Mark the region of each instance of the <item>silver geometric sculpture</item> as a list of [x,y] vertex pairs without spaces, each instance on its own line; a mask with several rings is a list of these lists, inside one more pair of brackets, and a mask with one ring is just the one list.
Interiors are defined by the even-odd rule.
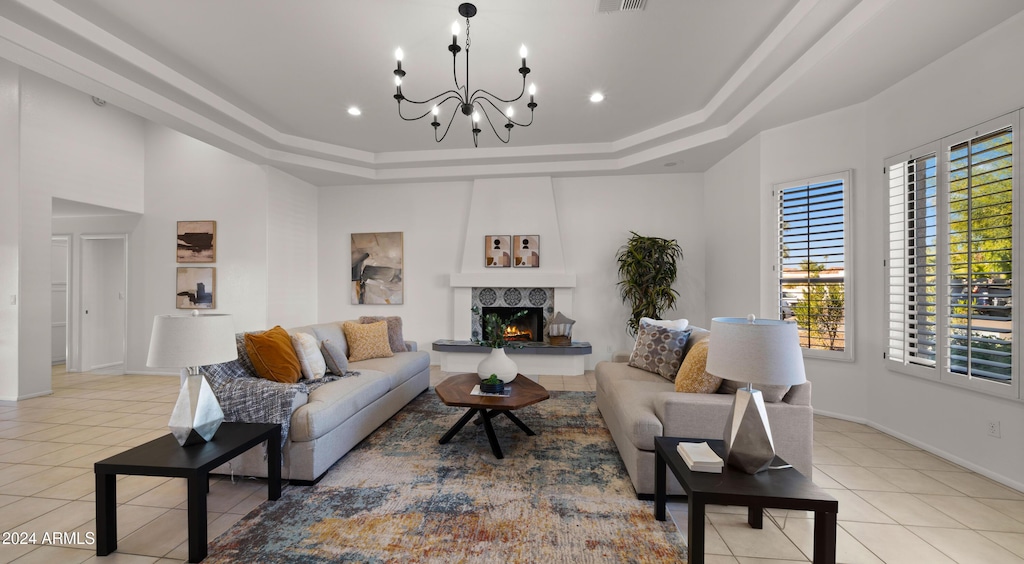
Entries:
[[735,399],[726,424],[725,435],[726,463],[747,473],[753,475],[767,468],[775,457],[775,449],[761,391],[749,388],[737,390]]
[[209,384],[201,374],[190,374],[184,380],[168,425],[172,433],[182,447],[202,443],[211,440],[224,419],[224,414]]

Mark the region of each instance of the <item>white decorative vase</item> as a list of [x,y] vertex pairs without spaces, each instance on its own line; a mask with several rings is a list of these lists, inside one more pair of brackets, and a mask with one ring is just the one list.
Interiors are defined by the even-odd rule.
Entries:
[[492,348],[490,354],[478,364],[478,374],[481,379],[488,379],[491,374],[496,374],[499,379],[505,383],[510,383],[516,378],[518,371],[517,365],[506,354],[504,348]]

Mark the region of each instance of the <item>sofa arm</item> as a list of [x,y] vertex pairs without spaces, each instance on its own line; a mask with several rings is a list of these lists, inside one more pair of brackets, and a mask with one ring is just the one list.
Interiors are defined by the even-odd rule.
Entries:
[[410,341],[406,340],[405,344],[407,351],[411,352],[415,352],[418,351],[418,345],[416,341]]
[[631,355],[631,352],[616,351],[612,356],[610,360],[612,362],[623,363],[627,363]]
[[687,438],[722,439],[726,422],[734,396],[722,394],[707,394],[672,392],[661,392],[654,398],[654,408],[656,416],[662,421],[664,429],[663,436]]

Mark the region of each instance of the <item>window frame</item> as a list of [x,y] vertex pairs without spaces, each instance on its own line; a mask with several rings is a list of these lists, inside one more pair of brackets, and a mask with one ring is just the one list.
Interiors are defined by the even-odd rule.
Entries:
[[[1018,110],[963,130],[884,161],[885,217],[889,218],[889,167],[912,158],[932,152],[937,156],[936,231],[937,262],[936,361],[935,369],[894,360],[889,357],[889,317],[892,295],[889,291],[889,235],[883,240],[885,261],[883,279],[885,299],[883,321],[886,338],[883,353],[888,370],[990,395],[1019,401],[1024,399],[1021,395],[1021,354],[1019,346],[1014,346],[1011,355],[1011,381],[1007,383],[979,377],[973,377],[950,370],[947,348],[951,332],[949,320],[949,250],[950,246],[949,207],[950,147],[1008,127],[1012,128],[1014,145],[1012,187],[1012,212],[1014,218],[1011,239],[1013,246],[1011,257],[1014,264],[1012,273],[1024,272],[1021,261],[1021,224],[1024,218],[1021,214],[1022,189],[1018,180],[1021,169],[1020,121],[1022,111]],[[1021,335],[1024,315],[1012,316],[1011,325],[1013,335]],[[1019,291],[1016,284],[1011,289],[1012,303],[1019,303]]]
[[843,325],[844,339],[844,349],[840,351],[808,348],[801,345],[802,357],[847,362],[853,362],[856,336],[855,329],[854,255],[852,225],[852,206],[853,172],[850,168],[843,171],[772,184],[770,190],[770,199],[772,206],[773,249],[772,254],[773,296],[771,318],[778,319],[781,295],[781,217],[779,213],[779,204],[782,191],[792,188],[836,181],[841,181],[843,186],[843,253],[844,321]]

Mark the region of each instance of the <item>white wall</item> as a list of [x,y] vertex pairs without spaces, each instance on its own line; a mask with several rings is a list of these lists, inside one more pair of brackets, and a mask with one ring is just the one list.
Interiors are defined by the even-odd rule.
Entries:
[[818,411],[862,418],[865,414],[865,373],[876,364],[871,350],[859,350],[862,335],[879,326],[873,322],[881,311],[871,299],[860,299],[881,288],[881,278],[873,278],[862,268],[878,256],[878,248],[869,245],[869,231],[879,229],[879,216],[869,214],[868,172],[865,160],[865,111],[863,105],[856,105],[764,132],[761,136],[761,186],[758,194],[764,214],[761,221],[761,315],[767,317],[777,315],[777,274],[772,268],[777,247],[777,208],[769,193],[773,184],[852,169],[852,185],[845,195],[850,198],[852,218],[846,256],[847,282],[847,307],[853,310],[852,319],[847,319],[847,346],[853,345],[854,361],[846,362],[808,358],[805,363],[808,378],[813,384],[813,405]]
[[19,342],[17,382],[5,381],[0,398],[25,398],[50,392],[50,271],[51,205],[53,196],[99,205],[141,211],[143,187],[143,119],[110,105],[101,108],[92,103],[89,96],[31,72],[20,69],[20,136],[19,212],[18,257],[19,279],[18,336]]
[[[406,339],[418,341],[421,350],[429,350],[433,340],[452,337],[452,293],[448,277],[462,268],[464,236],[467,230],[472,182],[455,182],[321,188],[319,200],[319,321],[353,319],[363,315],[402,315]],[[676,310],[665,315],[688,317],[695,322],[706,323],[704,303],[704,237],[702,179],[699,174],[564,178],[551,178],[566,270],[577,274],[577,286],[574,301],[574,339],[591,341],[595,351],[587,361],[588,369],[613,351],[631,348],[632,340],[624,330],[628,312],[618,295],[615,255],[633,230],[641,234],[678,239],[684,251],[677,287],[681,295]],[[359,306],[350,304],[350,236],[351,232],[403,231],[406,280],[405,304],[397,306]],[[541,237],[542,265],[547,238]]]
[[[451,291],[448,276],[460,268],[472,186],[471,182],[332,187],[319,189],[318,214],[319,247],[318,251],[319,279],[318,322],[355,319],[363,315],[397,315],[403,317],[403,332],[406,340],[417,341],[420,350],[429,350],[432,340],[451,337],[452,325]],[[403,305],[351,305],[351,233],[403,231],[405,292]]]
[[[136,301],[130,317],[128,370],[134,372],[152,371],[145,366],[153,317],[159,314],[183,314],[187,311],[176,309],[176,267],[181,266],[212,266],[216,268],[216,312],[232,314],[237,331],[267,329],[268,263],[267,231],[268,203],[267,176],[262,167],[165,127],[147,121],[145,128],[145,213],[139,222],[131,256],[136,278],[140,280],[135,292]],[[176,222],[187,220],[217,220],[216,263],[180,265],[176,263]]]
[[[1018,15],[881,93],[866,103],[866,158],[872,172],[868,177],[865,249],[874,260],[862,264],[861,274],[867,277],[859,292],[871,306],[862,318],[859,343],[870,353],[862,375],[867,384],[867,398],[864,416],[879,427],[927,445],[967,465],[1016,484],[1017,489],[1024,488],[1024,404],[890,372],[881,364],[884,339],[881,253],[883,249],[885,190],[881,169],[885,158],[911,149],[1024,106],[1024,44],[1024,15]],[[1001,421],[1002,439],[987,437],[987,421]],[[959,80],[965,69],[970,69],[971,80]],[[999,78],[989,87],[984,78]]]
[[759,269],[761,258],[759,245],[751,242],[757,241],[761,222],[761,136],[756,136],[710,168],[704,175],[704,204],[706,227],[707,278],[706,305],[709,317],[745,317],[750,313],[761,314]]
[[12,297],[17,298],[19,291],[20,189],[20,113],[19,109],[20,91],[20,68],[0,58],[0,400],[12,400],[18,397],[19,379],[19,307],[11,302]]
[[318,220],[317,205],[318,191],[315,187],[271,167],[263,166],[268,182],[267,236],[268,242],[268,299],[267,326],[280,325],[285,328],[310,324],[317,320],[318,256]]

